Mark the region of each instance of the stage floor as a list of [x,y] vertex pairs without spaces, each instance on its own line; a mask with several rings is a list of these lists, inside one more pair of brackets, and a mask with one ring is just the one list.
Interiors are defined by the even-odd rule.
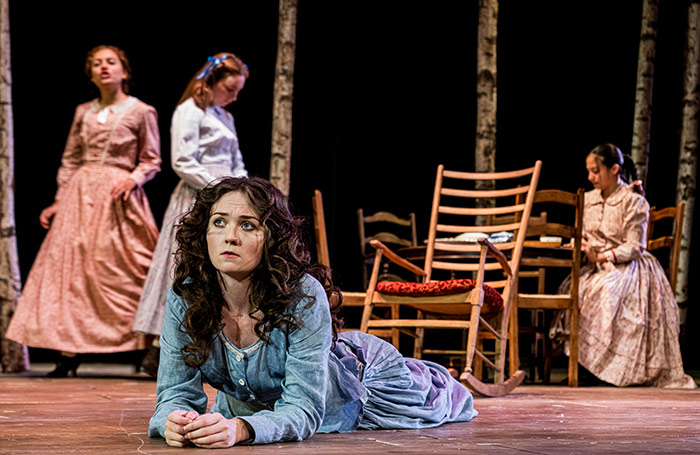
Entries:
[[[220,450],[215,453],[336,454],[346,455],[350,452],[365,454],[442,453],[456,452],[482,454],[700,454],[700,389],[688,391],[644,388],[578,387],[526,385],[518,388],[510,395],[498,398],[475,398],[475,405],[480,415],[470,422],[450,424],[431,430],[389,431],[362,431],[346,434],[319,434],[306,441],[258,446],[244,446]],[[32,373],[20,375],[0,374],[0,454],[173,454],[179,451],[167,446],[162,439],[149,439],[146,434],[148,421],[155,403],[155,382],[143,373],[135,373],[133,366],[88,364],[80,367],[78,378],[50,379],[43,376],[52,365],[35,366]],[[203,449],[181,449],[189,453]],[[207,388],[212,399],[215,391]]]

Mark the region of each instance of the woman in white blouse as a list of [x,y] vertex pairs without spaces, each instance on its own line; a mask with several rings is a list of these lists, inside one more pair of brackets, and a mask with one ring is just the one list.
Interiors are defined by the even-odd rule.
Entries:
[[239,145],[233,117],[225,108],[237,99],[237,95],[243,88],[249,74],[247,66],[235,55],[230,53],[220,53],[208,58],[206,63],[190,81],[172,117],[171,134],[171,161],[173,169],[181,179],[172,195],[162,223],[160,235],[146,280],[133,327],[134,331],[157,337],[142,364],[143,369],[154,377],[157,372],[159,350],[158,337],[160,333],[167,294],[172,284],[175,245],[174,234],[179,217],[189,209],[194,199],[195,191],[202,188],[215,179],[225,176],[239,177],[247,175]]

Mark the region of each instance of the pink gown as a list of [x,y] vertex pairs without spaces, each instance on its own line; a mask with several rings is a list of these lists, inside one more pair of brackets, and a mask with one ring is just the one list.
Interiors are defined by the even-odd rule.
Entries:
[[579,327],[579,362],[597,377],[616,386],[639,385],[673,388],[696,388],[693,378],[684,373],[679,344],[679,312],[674,293],[657,259],[645,249],[645,244],[649,205],[644,197],[629,190],[626,184],[621,184],[604,200],[599,189],[585,193],[583,235],[592,247],[606,255],[607,262],[582,267],[579,289],[580,322]]
[[[157,227],[142,186],[160,171],[160,141],[155,109],[132,96],[124,101],[101,110],[96,101],[78,105],[57,177],[58,189],[56,196],[57,211],[29,274],[16,310],[7,332],[6,337],[30,346],[79,353],[105,353],[144,349],[143,337],[132,332],[131,326],[158,235]],[[111,198],[110,191],[115,184],[127,178],[133,179],[137,184],[127,200]]]

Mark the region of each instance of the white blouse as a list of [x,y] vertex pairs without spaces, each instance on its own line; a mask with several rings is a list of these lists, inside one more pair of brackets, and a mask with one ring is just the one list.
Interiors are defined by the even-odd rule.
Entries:
[[173,114],[171,128],[171,160],[172,168],[184,182],[196,189],[200,189],[216,178],[226,175],[238,177],[247,175],[239,145],[233,117],[229,112],[220,106],[208,107],[204,111],[195,105],[193,98],[189,98],[178,106]]

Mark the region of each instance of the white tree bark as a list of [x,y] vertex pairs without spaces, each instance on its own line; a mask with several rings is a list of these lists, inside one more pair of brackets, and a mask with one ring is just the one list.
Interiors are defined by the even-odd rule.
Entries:
[[21,285],[17,250],[14,207],[14,171],[13,124],[11,88],[12,84],[10,54],[9,0],[0,0],[0,353],[3,372],[21,372],[29,369],[27,348],[4,337],[21,291]]
[[[685,54],[684,91],[678,176],[677,185],[676,202],[686,200],[678,277],[677,275],[676,298],[684,309],[688,298],[688,292],[690,249],[696,187],[699,115],[700,111],[700,91],[698,74],[700,65],[700,0],[691,0],[689,4],[687,38]],[[682,316],[683,323],[685,311]]]
[[[479,0],[479,9],[477,48],[477,117],[475,155],[475,172],[495,172],[495,167],[497,127],[496,123],[497,105],[497,44],[498,0]],[[495,181],[479,181],[476,189],[487,190],[495,189]],[[495,201],[491,198],[479,198],[476,202],[478,207],[490,207],[495,205]],[[476,223],[482,225],[486,223],[485,219],[478,218]]]
[[270,173],[270,181],[285,194],[289,195],[290,183],[292,128],[293,83],[296,41],[297,6],[299,0],[280,0],[279,8],[278,42],[273,101],[273,115],[272,138]]
[[658,0],[644,0],[643,5],[638,58],[634,121],[631,154],[637,169],[639,179],[646,185],[647,171],[649,159],[649,151],[652,105],[653,82],[658,13]]

